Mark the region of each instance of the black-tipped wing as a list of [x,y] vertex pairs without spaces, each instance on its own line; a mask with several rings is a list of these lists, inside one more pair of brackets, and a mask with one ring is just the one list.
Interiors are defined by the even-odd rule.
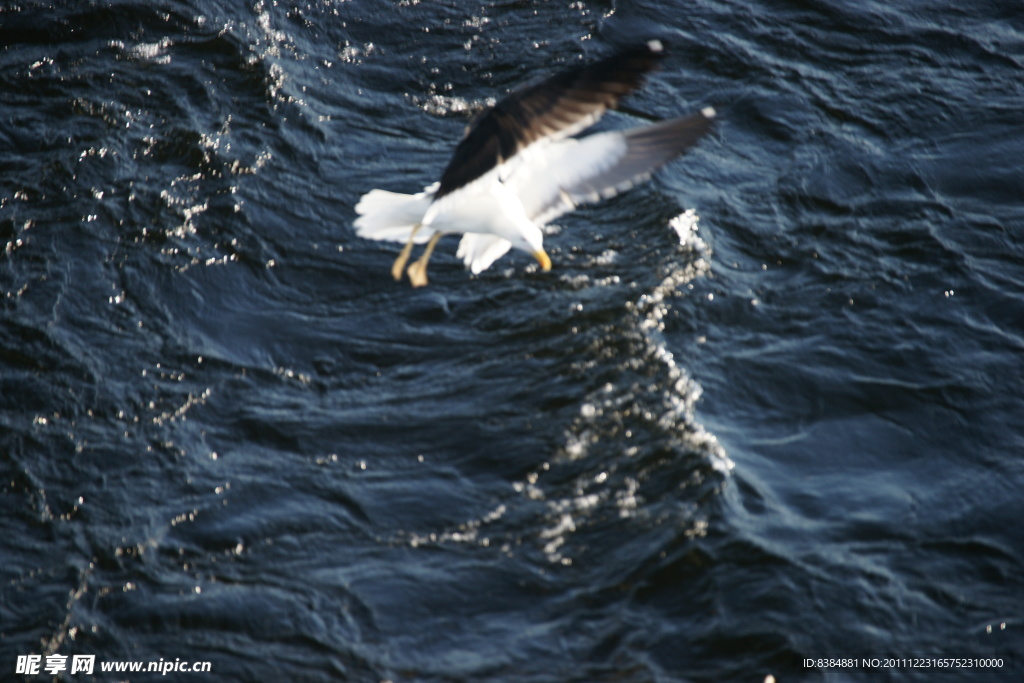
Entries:
[[639,86],[644,76],[656,66],[661,57],[661,43],[652,40],[645,45],[623,51],[594,63],[577,67],[555,75],[539,83],[518,89],[481,115],[472,125],[456,149],[442,176],[435,200],[477,179],[534,142],[547,137],[561,138],[574,134],[593,124],[609,109],[615,108],[621,98]]
[[527,163],[517,169],[509,182],[520,199],[529,217],[541,225],[582,203],[611,197],[646,179],[657,169],[688,150],[713,128],[714,109],[706,108],[701,113],[622,131],[601,133],[578,139],[562,140],[530,152]]

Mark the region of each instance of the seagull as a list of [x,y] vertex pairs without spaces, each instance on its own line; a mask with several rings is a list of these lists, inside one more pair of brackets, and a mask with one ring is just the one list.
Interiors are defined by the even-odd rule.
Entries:
[[391,270],[395,280],[400,282],[414,244],[427,243],[421,257],[407,268],[409,279],[414,288],[427,285],[427,265],[440,237],[450,234],[463,234],[456,253],[474,275],[483,271],[514,247],[533,256],[545,272],[551,269],[551,260],[543,248],[543,225],[583,203],[609,198],[649,178],[654,171],[695,145],[712,127],[715,109],[706,106],[699,113],[624,130],[579,136],[626,95],[636,89],[665,55],[661,41],[651,40],[587,65],[580,65],[514,91],[482,113],[468,127],[438,182],[413,195],[374,189],[362,196],[355,209],[358,216],[354,224],[359,237],[405,243]]

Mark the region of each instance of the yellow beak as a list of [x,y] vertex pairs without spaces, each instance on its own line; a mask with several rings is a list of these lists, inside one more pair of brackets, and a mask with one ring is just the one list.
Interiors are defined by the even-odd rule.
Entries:
[[540,265],[543,271],[550,271],[551,267],[551,261],[549,257],[543,249],[541,249],[533,253],[533,255]]

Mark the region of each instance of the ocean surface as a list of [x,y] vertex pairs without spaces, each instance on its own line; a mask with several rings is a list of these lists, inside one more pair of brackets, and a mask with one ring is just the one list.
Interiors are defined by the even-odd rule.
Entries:
[[[1019,1],[653,0],[646,2],[359,0],[13,0],[0,8],[0,680],[490,682],[1019,681],[1024,674],[1024,10]],[[601,125],[616,128],[716,107],[717,131],[642,187],[560,218],[545,239],[555,268],[544,274],[526,254],[511,254],[475,277],[454,256],[457,239],[442,240],[422,290],[389,277],[398,245],[358,239],[352,227],[358,197],[376,187],[411,193],[436,180],[472,114],[521,83],[655,36],[670,50],[663,68]],[[18,675],[30,657],[94,655],[96,673]],[[210,672],[101,673],[100,662],[210,662]],[[975,666],[934,663],[955,656]]]

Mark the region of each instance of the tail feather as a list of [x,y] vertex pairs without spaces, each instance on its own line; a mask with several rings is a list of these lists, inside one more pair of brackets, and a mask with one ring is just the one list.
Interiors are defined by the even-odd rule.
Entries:
[[[359,215],[354,224],[356,232],[359,236],[367,239],[404,242],[408,240],[414,227],[420,223],[432,199],[432,193],[424,192],[413,195],[392,192],[378,189],[374,189],[362,196],[355,209]],[[427,242],[433,232],[428,230],[418,230],[413,241],[417,243]]]

